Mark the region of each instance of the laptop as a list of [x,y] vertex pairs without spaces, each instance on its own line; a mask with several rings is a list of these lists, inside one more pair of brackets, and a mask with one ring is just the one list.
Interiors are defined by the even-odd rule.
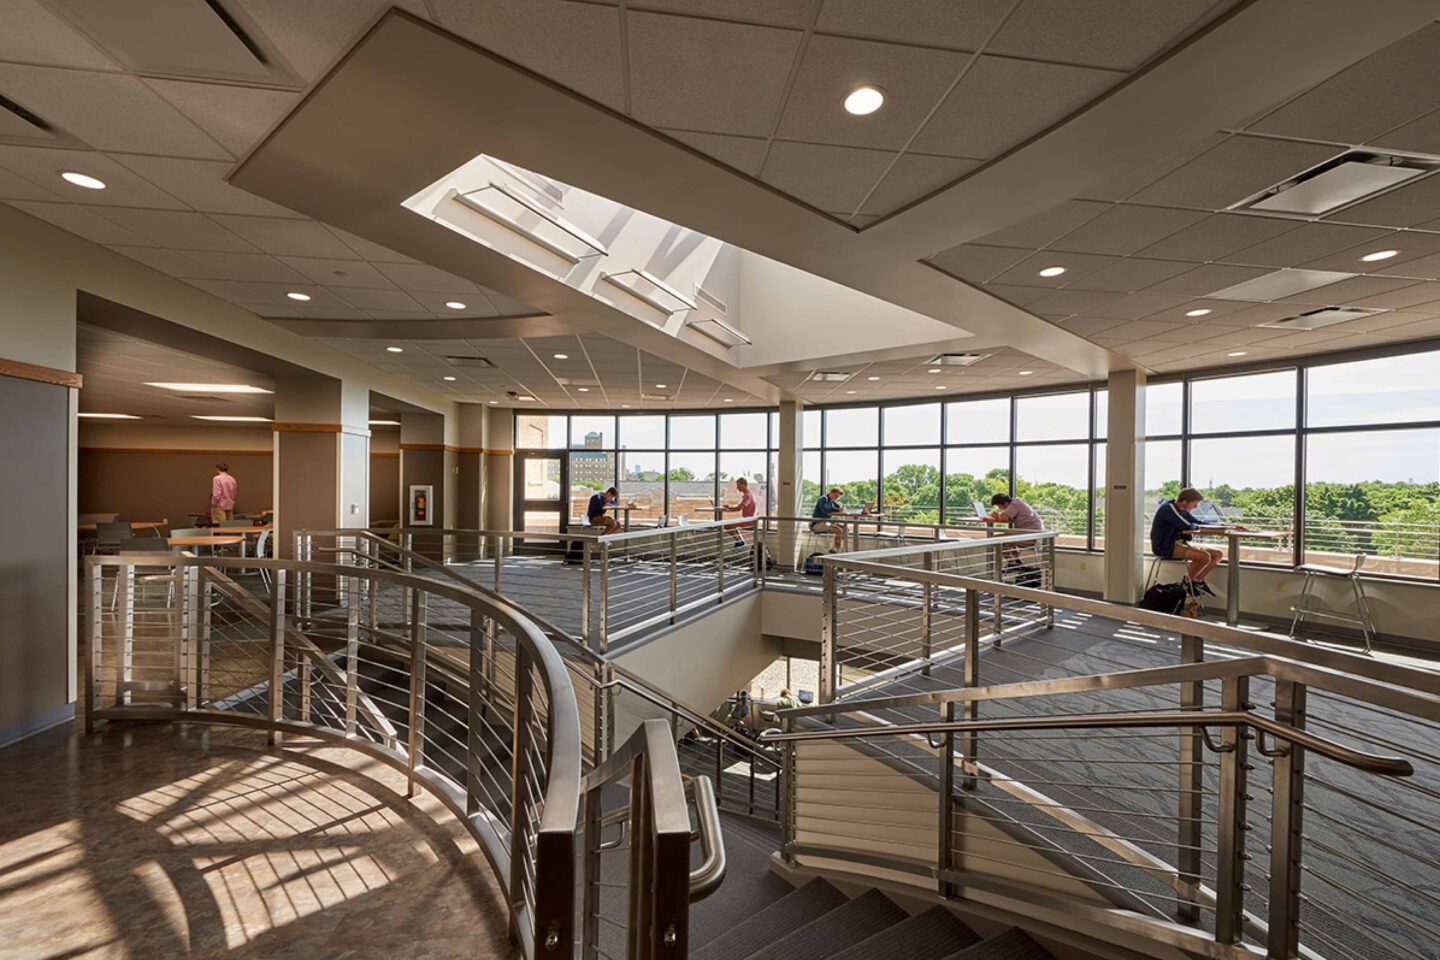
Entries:
[[1202,500],[1191,513],[1197,521],[1205,525],[1214,526],[1224,526],[1226,521],[1218,506],[1211,500]]
[[990,513],[986,506],[979,500],[972,500],[973,509],[977,518],[983,519],[990,515]]

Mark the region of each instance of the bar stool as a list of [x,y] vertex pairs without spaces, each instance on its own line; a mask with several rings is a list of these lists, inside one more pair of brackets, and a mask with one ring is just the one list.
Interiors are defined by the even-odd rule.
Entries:
[[[1298,639],[1297,634],[1302,623],[1307,619],[1321,619],[1357,625],[1361,627],[1367,653],[1372,653],[1372,641],[1375,632],[1362,579],[1359,573],[1367,556],[1363,553],[1355,555],[1353,565],[1349,568],[1319,564],[1303,564],[1297,569],[1306,574],[1298,602],[1292,609],[1295,613],[1290,632],[1291,639]],[[1331,576],[1349,578],[1355,598],[1356,613],[1313,606],[1313,585],[1318,578]]]
[[1150,562],[1149,571],[1143,588],[1142,594],[1159,581],[1164,564],[1171,563],[1179,564],[1185,572],[1182,581],[1188,577],[1188,562],[1182,559],[1170,558],[1153,555],[1148,558]]

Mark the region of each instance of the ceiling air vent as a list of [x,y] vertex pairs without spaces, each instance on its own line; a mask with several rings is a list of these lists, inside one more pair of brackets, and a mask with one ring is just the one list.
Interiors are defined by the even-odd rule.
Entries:
[[1335,307],[1324,307],[1272,322],[1258,325],[1267,328],[1294,330],[1314,330],[1340,323],[1386,312],[1380,309],[1370,309]]
[[230,397],[213,395],[195,394],[179,394],[176,399],[187,400],[227,403],[232,403],[233,399]]
[[848,381],[854,376],[853,372],[831,371],[814,371],[809,378],[811,381],[824,382],[832,382],[839,383]]
[[642,393],[641,398],[642,400],[649,401],[664,402],[672,400],[672,396],[667,394],[646,393]]
[[986,358],[988,355],[972,353],[943,353],[933,357],[926,362],[931,365],[963,367],[972,365]]
[[17,103],[0,95],[0,109],[6,112],[0,114],[0,137],[31,139],[39,138],[54,139],[55,135],[53,129],[46,121]]
[[446,361],[453,366],[471,368],[493,368],[494,364],[486,358],[477,356],[445,356]]
[[1440,158],[1377,153],[1372,151],[1349,151],[1247,198],[1228,209],[1247,210],[1304,216],[1320,216],[1357,202],[1440,167]]

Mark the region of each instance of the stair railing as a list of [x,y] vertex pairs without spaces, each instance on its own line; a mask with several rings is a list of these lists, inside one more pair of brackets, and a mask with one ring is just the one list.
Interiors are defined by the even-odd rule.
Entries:
[[[1437,673],[1182,617],[1174,617],[982,578],[876,563],[854,555],[827,559],[827,603],[840,618],[890,616],[898,633],[947,617],[956,643],[925,665],[849,697],[781,713],[783,727],[761,738],[782,745],[784,855],[795,862],[877,867],[910,875],[942,896],[969,899],[1103,939],[1118,929],[1155,952],[1178,947],[1212,957],[1402,958],[1440,954],[1440,937],[1425,919],[1440,905],[1440,831],[1434,826],[1440,791],[1440,679]],[[987,596],[1054,611],[1055,627],[1000,638],[984,627]],[[851,574],[891,585],[891,598],[874,589],[861,604],[844,603]]]

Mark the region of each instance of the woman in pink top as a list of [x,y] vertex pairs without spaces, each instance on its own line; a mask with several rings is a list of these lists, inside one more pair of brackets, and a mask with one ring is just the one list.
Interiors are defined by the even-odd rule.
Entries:
[[238,491],[237,481],[228,471],[228,463],[221,462],[216,465],[217,474],[212,478],[211,519],[216,524],[232,518]]

